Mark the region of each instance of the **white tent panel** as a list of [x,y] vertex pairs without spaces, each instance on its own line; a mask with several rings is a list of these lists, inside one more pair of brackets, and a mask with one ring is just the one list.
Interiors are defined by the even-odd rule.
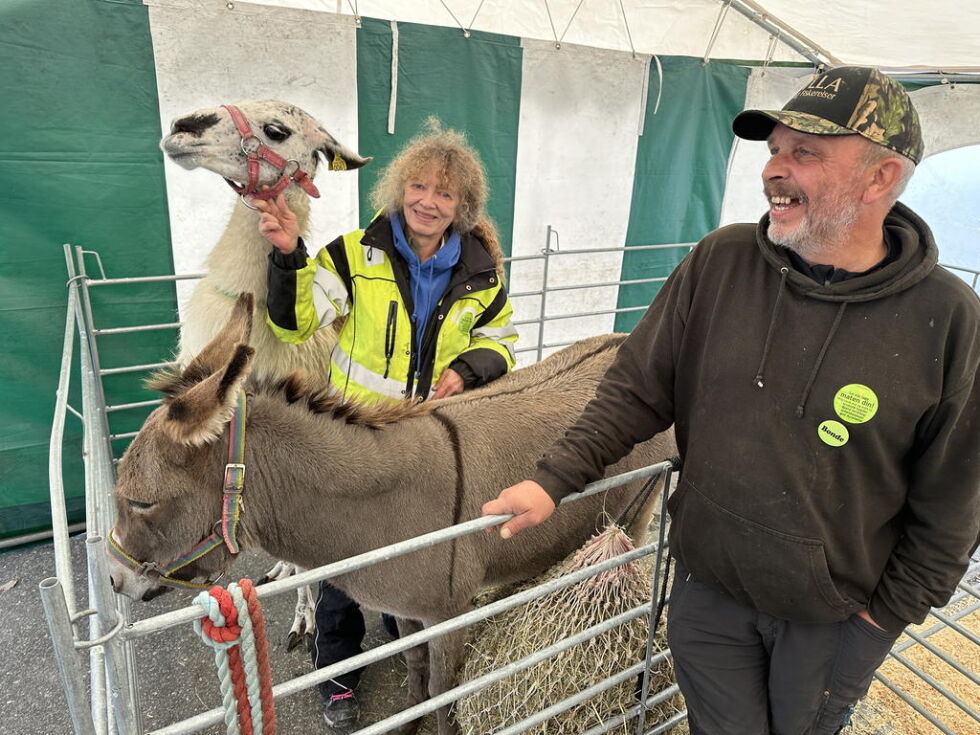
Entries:
[[[550,244],[564,252],[589,248],[623,247],[628,223],[642,100],[647,80],[649,59],[571,45],[557,51],[551,43],[524,40],[512,255],[539,254],[546,244],[548,224],[559,232]],[[618,281],[621,272],[622,252],[552,258],[547,279],[552,286]],[[616,308],[618,288],[610,287],[555,292],[548,295],[548,313],[576,313]],[[614,314],[563,320],[549,323],[543,343],[555,344],[613,330]],[[537,261],[513,269],[510,292],[534,291],[541,288],[542,267]],[[537,318],[540,301],[525,297],[517,302],[517,319]],[[536,336],[528,335],[521,346],[533,346]]]
[[[355,25],[350,19],[331,14],[251,5],[246,12],[228,13],[223,4],[203,6],[194,0],[152,0],[149,10],[156,68],[162,130],[167,131],[173,118],[191,111],[249,99],[281,98],[285,87],[289,88],[289,101],[315,116],[339,141],[356,151],[358,142]],[[167,159],[165,169],[176,274],[205,271],[204,260],[226,226],[236,195],[216,174],[202,170],[186,171]],[[314,248],[326,243],[324,239],[357,228],[358,198],[356,173],[332,174],[323,169],[315,180],[322,197],[311,202],[311,230]],[[181,304],[191,287],[183,284],[177,296]],[[294,49],[287,59],[281,56],[282,47]]]
[[[720,220],[721,226],[737,222],[755,222],[766,212],[768,205],[762,192],[761,171],[768,158],[768,149],[764,142],[749,141],[735,138],[730,156],[729,168]],[[794,68],[752,69],[746,89],[745,109],[779,109],[802,87],[813,72]]]
[[980,67],[977,40],[980,36],[980,3],[975,0],[892,0],[801,2],[797,0],[758,0],[760,4],[777,17],[836,55],[842,63],[894,67],[923,66],[932,69],[949,69],[953,67]]
[[[704,56],[725,2],[718,0],[410,0],[254,0],[269,5],[304,8],[412,22],[474,29],[547,41],[582,44],[595,47],[652,54]],[[923,66],[933,69],[978,66],[976,39],[980,38],[980,4],[974,0],[935,0],[926,3],[919,0],[825,0],[819,3],[796,0],[734,0],[742,8],[757,10],[758,16],[771,22],[780,21],[844,63],[896,67]],[[768,55],[770,34],[733,8],[728,9],[711,49],[711,58],[765,60]],[[784,43],[776,44],[774,61],[804,61],[803,57]],[[226,0],[200,0],[224,6]]]
[[980,144],[980,85],[938,85],[917,90],[910,93],[920,117],[923,133],[925,157],[963,146]]
[[[723,6],[716,0],[666,0],[657,2],[626,0],[621,4],[618,0],[553,0],[532,2],[521,0],[416,0],[409,2],[394,0],[253,0],[258,3],[283,7],[302,7],[349,14],[356,8],[358,15],[431,25],[472,29],[562,44],[575,44],[628,52],[699,56],[704,55]],[[765,58],[768,45],[768,34],[737,12],[727,12],[711,54],[715,58]],[[804,61],[800,54],[782,44],[773,58],[782,61]]]

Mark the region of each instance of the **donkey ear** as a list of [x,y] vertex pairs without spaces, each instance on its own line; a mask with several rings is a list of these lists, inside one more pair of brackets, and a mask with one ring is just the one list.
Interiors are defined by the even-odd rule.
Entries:
[[237,400],[237,395],[248,376],[255,348],[240,343],[235,349],[233,355],[223,371],[214,373],[178,395],[165,399],[168,409],[164,425],[173,440],[180,444],[198,446],[209,443],[221,435],[224,424],[230,420]]
[[362,157],[337,141],[333,136],[322,127],[317,128],[320,144],[316,150],[321,154],[332,171],[339,171],[357,169],[371,161],[372,157]]
[[198,382],[223,369],[228,363],[231,356],[240,344],[245,344],[249,341],[253,320],[254,296],[247,292],[239,295],[227,322],[181,373],[181,383],[186,385]]

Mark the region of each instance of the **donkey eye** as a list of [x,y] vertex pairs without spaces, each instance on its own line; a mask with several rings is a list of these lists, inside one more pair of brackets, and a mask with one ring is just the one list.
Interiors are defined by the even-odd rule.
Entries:
[[154,507],[157,504],[153,502],[143,502],[130,499],[127,499],[127,504],[132,508],[138,510],[148,510]]
[[272,123],[268,123],[263,126],[263,131],[270,140],[277,142],[283,141],[290,137],[291,131],[284,127]]

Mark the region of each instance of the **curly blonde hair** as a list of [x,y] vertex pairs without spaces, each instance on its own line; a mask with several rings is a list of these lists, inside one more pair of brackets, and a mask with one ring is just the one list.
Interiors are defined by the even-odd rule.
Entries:
[[468,143],[464,134],[452,129],[443,129],[438,118],[430,117],[425,124],[429,131],[412,139],[382,173],[370,195],[372,206],[387,213],[402,211],[406,182],[432,166],[436,167],[441,185],[457,193],[457,204],[453,226],[461,234],[471,232],[483,216],[488,194],[488,187],[484,167],[477,153]]

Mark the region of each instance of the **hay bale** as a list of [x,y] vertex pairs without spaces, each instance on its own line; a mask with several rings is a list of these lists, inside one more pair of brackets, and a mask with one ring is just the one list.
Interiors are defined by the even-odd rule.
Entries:
[[[467,682],[650,600],[650,562],[649,558],[622,565],[489,619],[474,633],[460,679]],[[464,735],[489,735],[524,719],[644,659],[648,634],[647,617],[630,621],[456,702],[456,719]],[[551,735],[578,734],[636,705],[635,680],[630,679],[526,732]],[[580,550],[539,577],[519,586],[520,591],[634,549],[632,542],[622,528],[612,525],[590,539]],[[668,661],[651,673],[650,692],[657,692],[673,683],[672,664]],[[680,710],[679,696],[674,698],[647,715],[647,723],[661,722]],[[633,730],[626,724],[613,732],[629,733]],[[656,648],[667,647],[661,635]]]

